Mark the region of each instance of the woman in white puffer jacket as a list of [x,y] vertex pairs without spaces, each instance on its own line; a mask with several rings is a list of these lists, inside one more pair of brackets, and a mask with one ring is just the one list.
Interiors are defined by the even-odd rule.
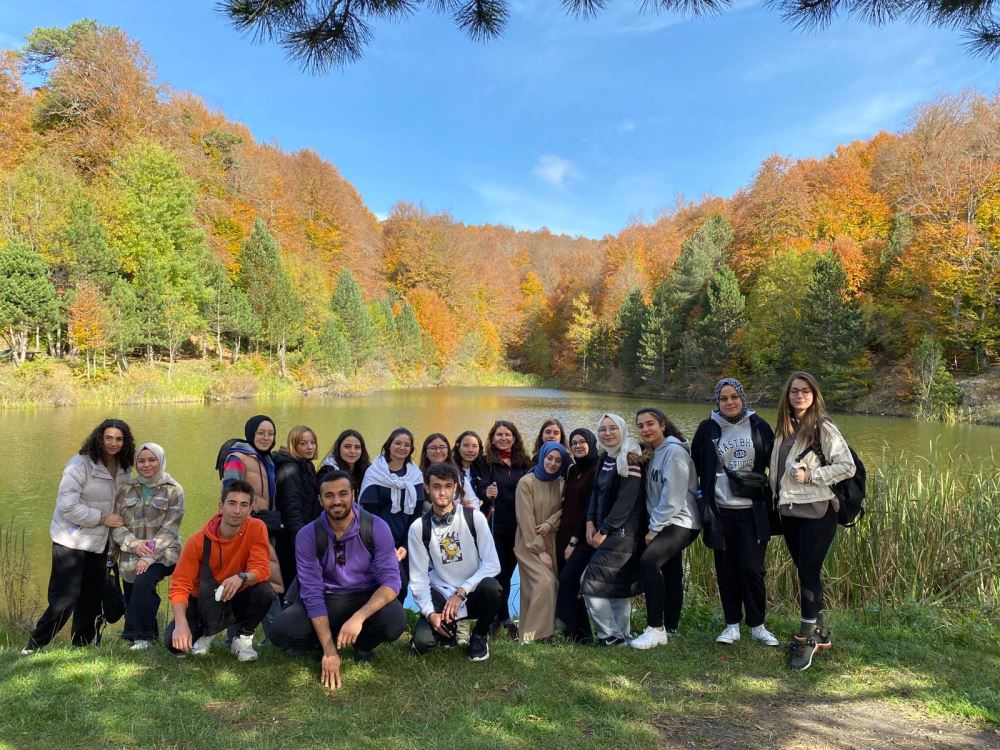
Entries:
[[96,636],[96,621],[100,612],[109,530],[122,524],[122,518],[114,512],[114,503],[118,488],[128,482],[135,452],[134,440],[129,426],[119,419],[106,419],[95,428],[85,441],[78,454],[68,461],[61,479],[50,529],[52,543],[52,566],[48,589],[48,606],[31,633],[22,654],[29,654],[47,645],[72,616],[71,636],[73,645],[88,645]]

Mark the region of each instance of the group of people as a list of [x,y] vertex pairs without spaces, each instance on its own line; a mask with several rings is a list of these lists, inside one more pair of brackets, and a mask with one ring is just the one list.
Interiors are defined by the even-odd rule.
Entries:
[[[728,645],[740,639],[744,620],[753,639],[771,647],[780,642],[766,627],[765,554],[771,534],[782,533],[800,580],[801,623],[789,646],[791,667],[805,670],[819,650],[832,644],[824,620],[822,565],[836,533],[838,500],[831,487],[854,474],[855,464],[845,440],[827,415],[818,382],[806,372],[795,372],[783,389],[774,428],[752,410],[740,381],[725,377],[715,386],[715,408],[689,441],[657,407],[639,409],[632,426],[618,414],[604,413],[591,429],[566,430],[557,418],[544,421],[529,455],[519,430],[510,420],[495,421],[484,442],[475,431],[464,431],[453,443],[438,432],[426,437],[416,457],[414,435],[403,426],[392,431],[372,461],[360,431],[344,430],[319,464],[318,437],[309,427],[295,426],[277,451],[275,422],[262,414],[246,422],[244,440],[227,440],[218,458],[221,492],[218,512],[182,545],[178,529],[184,514],[184,489],[167,473],[164,449],[153,442],[136,445],[128,424],[112,418],[98,425],[64,469],[51,526],[52,564],[47,606],[22,653],[46,646],[72,615],[72,643],[85,646],[98,634],[107,562],[116,558],[124,584],[126,611],[122,637],[139,651],[159,638],[157,584],[168,576],[172,618],[163,639],[174,653],[207,654],[218,634],[228,633],[232,651],[241,662],[257,658],[252,639],[259,625],[271,643],[292,653],[321,652],[321,682],[331,689],[341,685],[340,651],[351,645],[356,661],[371,661],[376,646],[397,640],[408,626],[403,603],[409,589],[419,613],[410,644],[421,655],[438,646],[466,645],[470,661],[487,660],[491,632],[505,628],[522,643],[552,640],[558,632],[575,641],[648,650],[667,643],[679,624],[683,601],[683,552],[701,534],[713,557],[726,625],[715,641]],[[644,593],[648,626],[634,638],[631,627],[632,598]],[[515,624],[507,606],[515,566],[520,570],[520,614]]]

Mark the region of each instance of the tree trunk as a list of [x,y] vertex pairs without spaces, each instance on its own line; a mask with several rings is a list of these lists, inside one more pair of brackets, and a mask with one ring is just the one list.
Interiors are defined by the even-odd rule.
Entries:
[[218,359],[219,364],[221,365],[223,361],[223,351],[221,335],[221,326],[217,326],[216,331],[216,339]]
[[149,364],[152,365],[153,363],[153,347],[151,343],[147,343],[147,355]]
[[61,322],[57,323],[56,342],[56,356],[62,359],[62,333]]
[[176,347],[171,343],[168,347],[168,367],[167,371],[168,381],[172,379],[172,369],[174,364],[175,358],[175,351]]
[[236,341],[234,346],[232,350],[231,359],[231,364],[235,364],[239,358],[241,346],[241,336],[237,333]]
[[286,341],[283,335],[278,346],[279,367],[281,379],[287,379],[286,358]]

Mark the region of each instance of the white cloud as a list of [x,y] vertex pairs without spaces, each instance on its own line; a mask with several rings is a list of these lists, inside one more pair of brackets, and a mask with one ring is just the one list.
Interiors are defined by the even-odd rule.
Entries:
[[532,171],[537,178],[551,185],[558,187],[564,187],[569,180],[581,180],[581,174],[572,162],[554,155],[546,154],[540,156]]
[[634,132],[636,128],[636,124],[634,120],[630,119],[625,119],[618,123],[617,130],[620,134],[624,134]]

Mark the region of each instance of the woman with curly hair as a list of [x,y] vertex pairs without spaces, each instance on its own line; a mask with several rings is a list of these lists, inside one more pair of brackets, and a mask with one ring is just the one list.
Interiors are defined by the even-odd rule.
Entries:
[[47,595],[48,606],[31,633],[21,655],[30,654],[47,645],[72,616],[71,636],[73,645],[88,645],[96,638],[97,619],[100,614],[110,529],[121,526],[124,520],[113,510],[118,487],[128,482],[135,455],[135,442],[129,426],[120,419],[106,419],[95,427],[83,444],[78,454],[70,459],[64,469],[58,491],[50,531],[52,543],[52,565]]
[[501,622],[516,638],[516,630],[510,618],[509,607],[510,586],[516,564],[514,549],[517,524],[515,505],[516,488],[520,479],[532,469],[532,463],[525,450],[523,440],[516,426],[508,420],[497,420],[489,431],[487,441],[486,470],[480,478],[476,493],[483,501],[483,512],[488,515],[492,511],[492,524],[493,536],[502,569],[497,579],[503,588],[504,598],[499,616]]

